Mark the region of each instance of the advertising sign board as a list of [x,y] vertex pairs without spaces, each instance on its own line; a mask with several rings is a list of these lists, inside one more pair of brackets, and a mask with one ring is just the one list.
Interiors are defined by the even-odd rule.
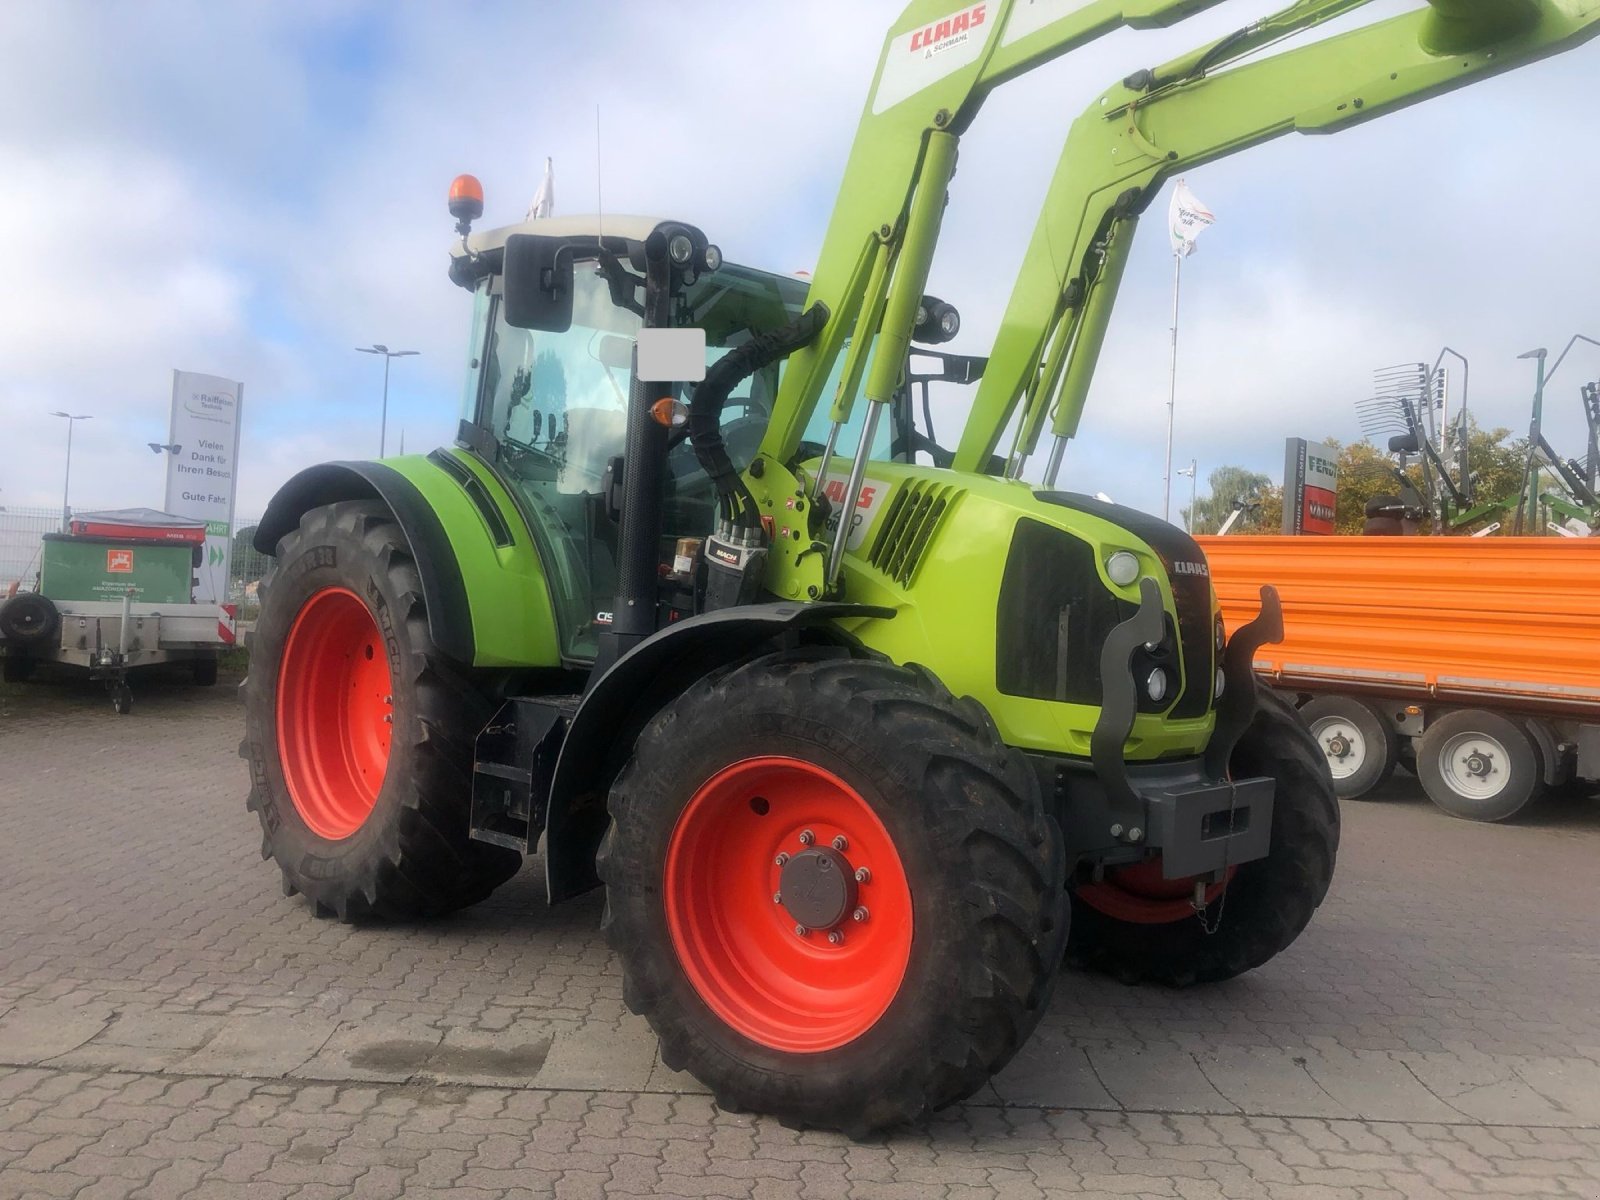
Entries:
[[205,521],[206,543],[194,596],[197,603],[223,603],[227,600],[242,399],[242,383],[208,375],[175,370],[170,424],[168,465],[165,512]]
[[1283,534],[1307,534],[1330,535],[1335,532],[1338,481],[1337,452],[1333,447],[1291,437],[1286,444],[1283,515]]

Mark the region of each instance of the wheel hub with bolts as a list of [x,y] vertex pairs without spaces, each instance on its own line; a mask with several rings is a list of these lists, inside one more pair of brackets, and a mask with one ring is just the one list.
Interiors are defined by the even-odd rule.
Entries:
[[781,868],[779,894],[783,906],[799,925],[808,929],[831,930],[848,916],[856,906],[858,886],[853,867],[842,853],[830,847],[813,847],[788,858]]
[[1469,731],[1450,737],[1438,751],[1438,762],[1440,773],[1455,792],[1470,799],[1488,799],[1498,796],[1510,784],[1509,753],[1498,740],[1484,732]]
[[1367,759],[1367,746],[1362,734],[1349,719],[1343,716],[1324,716],[1310,722],[1311,729],[1328,762],[1331,773],[1335,779],[1346,779],[1362,769]]

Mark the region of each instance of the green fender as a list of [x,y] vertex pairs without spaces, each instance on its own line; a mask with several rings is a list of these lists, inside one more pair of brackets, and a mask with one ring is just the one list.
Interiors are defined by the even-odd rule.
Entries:
[[421,576],[431,638],[444,654],[463,665],[487,668],[562,667],[552,599],[536,545],[512,498],[492,472],[467,452],[436,450],[428,455],[407,456],[378,462],[339,462],[317,465],[295,475],[275,494],[252,540],[256,550],[275,557],[279,539],[294,529],[308,510],[340,501],[378,498],[390,508],[406,537]]

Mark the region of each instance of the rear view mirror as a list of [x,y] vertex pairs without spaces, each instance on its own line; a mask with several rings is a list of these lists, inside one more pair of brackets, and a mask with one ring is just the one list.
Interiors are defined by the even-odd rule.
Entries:
[[1389,443],[1389,449],[1391,453],[1418,453],[1420,449],[1419,439],[1415,433],[1407,433],[1391,437]]
[[513,234],[507,237],[504,249],[502,302],[505,322],[512,327],[550,332],[565,332],[570,328],[573,316],[574,270],[571,254],[560,253],[565,247],[556,239],[537,235]]
[[597,357],[604,366],[616,370],[631,371],[633,363],[633,351],[634,343],[632,339],[610,334],[601,337],[599,341]]

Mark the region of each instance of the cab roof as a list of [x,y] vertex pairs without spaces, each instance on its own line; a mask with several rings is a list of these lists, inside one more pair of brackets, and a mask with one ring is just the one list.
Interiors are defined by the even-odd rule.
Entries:
[[[608,238],[618,238],[642,243],[666,218],[615,214],[586,214],[529,220],[472,234],[467,238],[471,253],[480,254],[502,249],[511,234],[529,234],[558,237],[599,237],[602,233]],[[457,259],[465,255],[458,237],[451,246],[451,255]]]

